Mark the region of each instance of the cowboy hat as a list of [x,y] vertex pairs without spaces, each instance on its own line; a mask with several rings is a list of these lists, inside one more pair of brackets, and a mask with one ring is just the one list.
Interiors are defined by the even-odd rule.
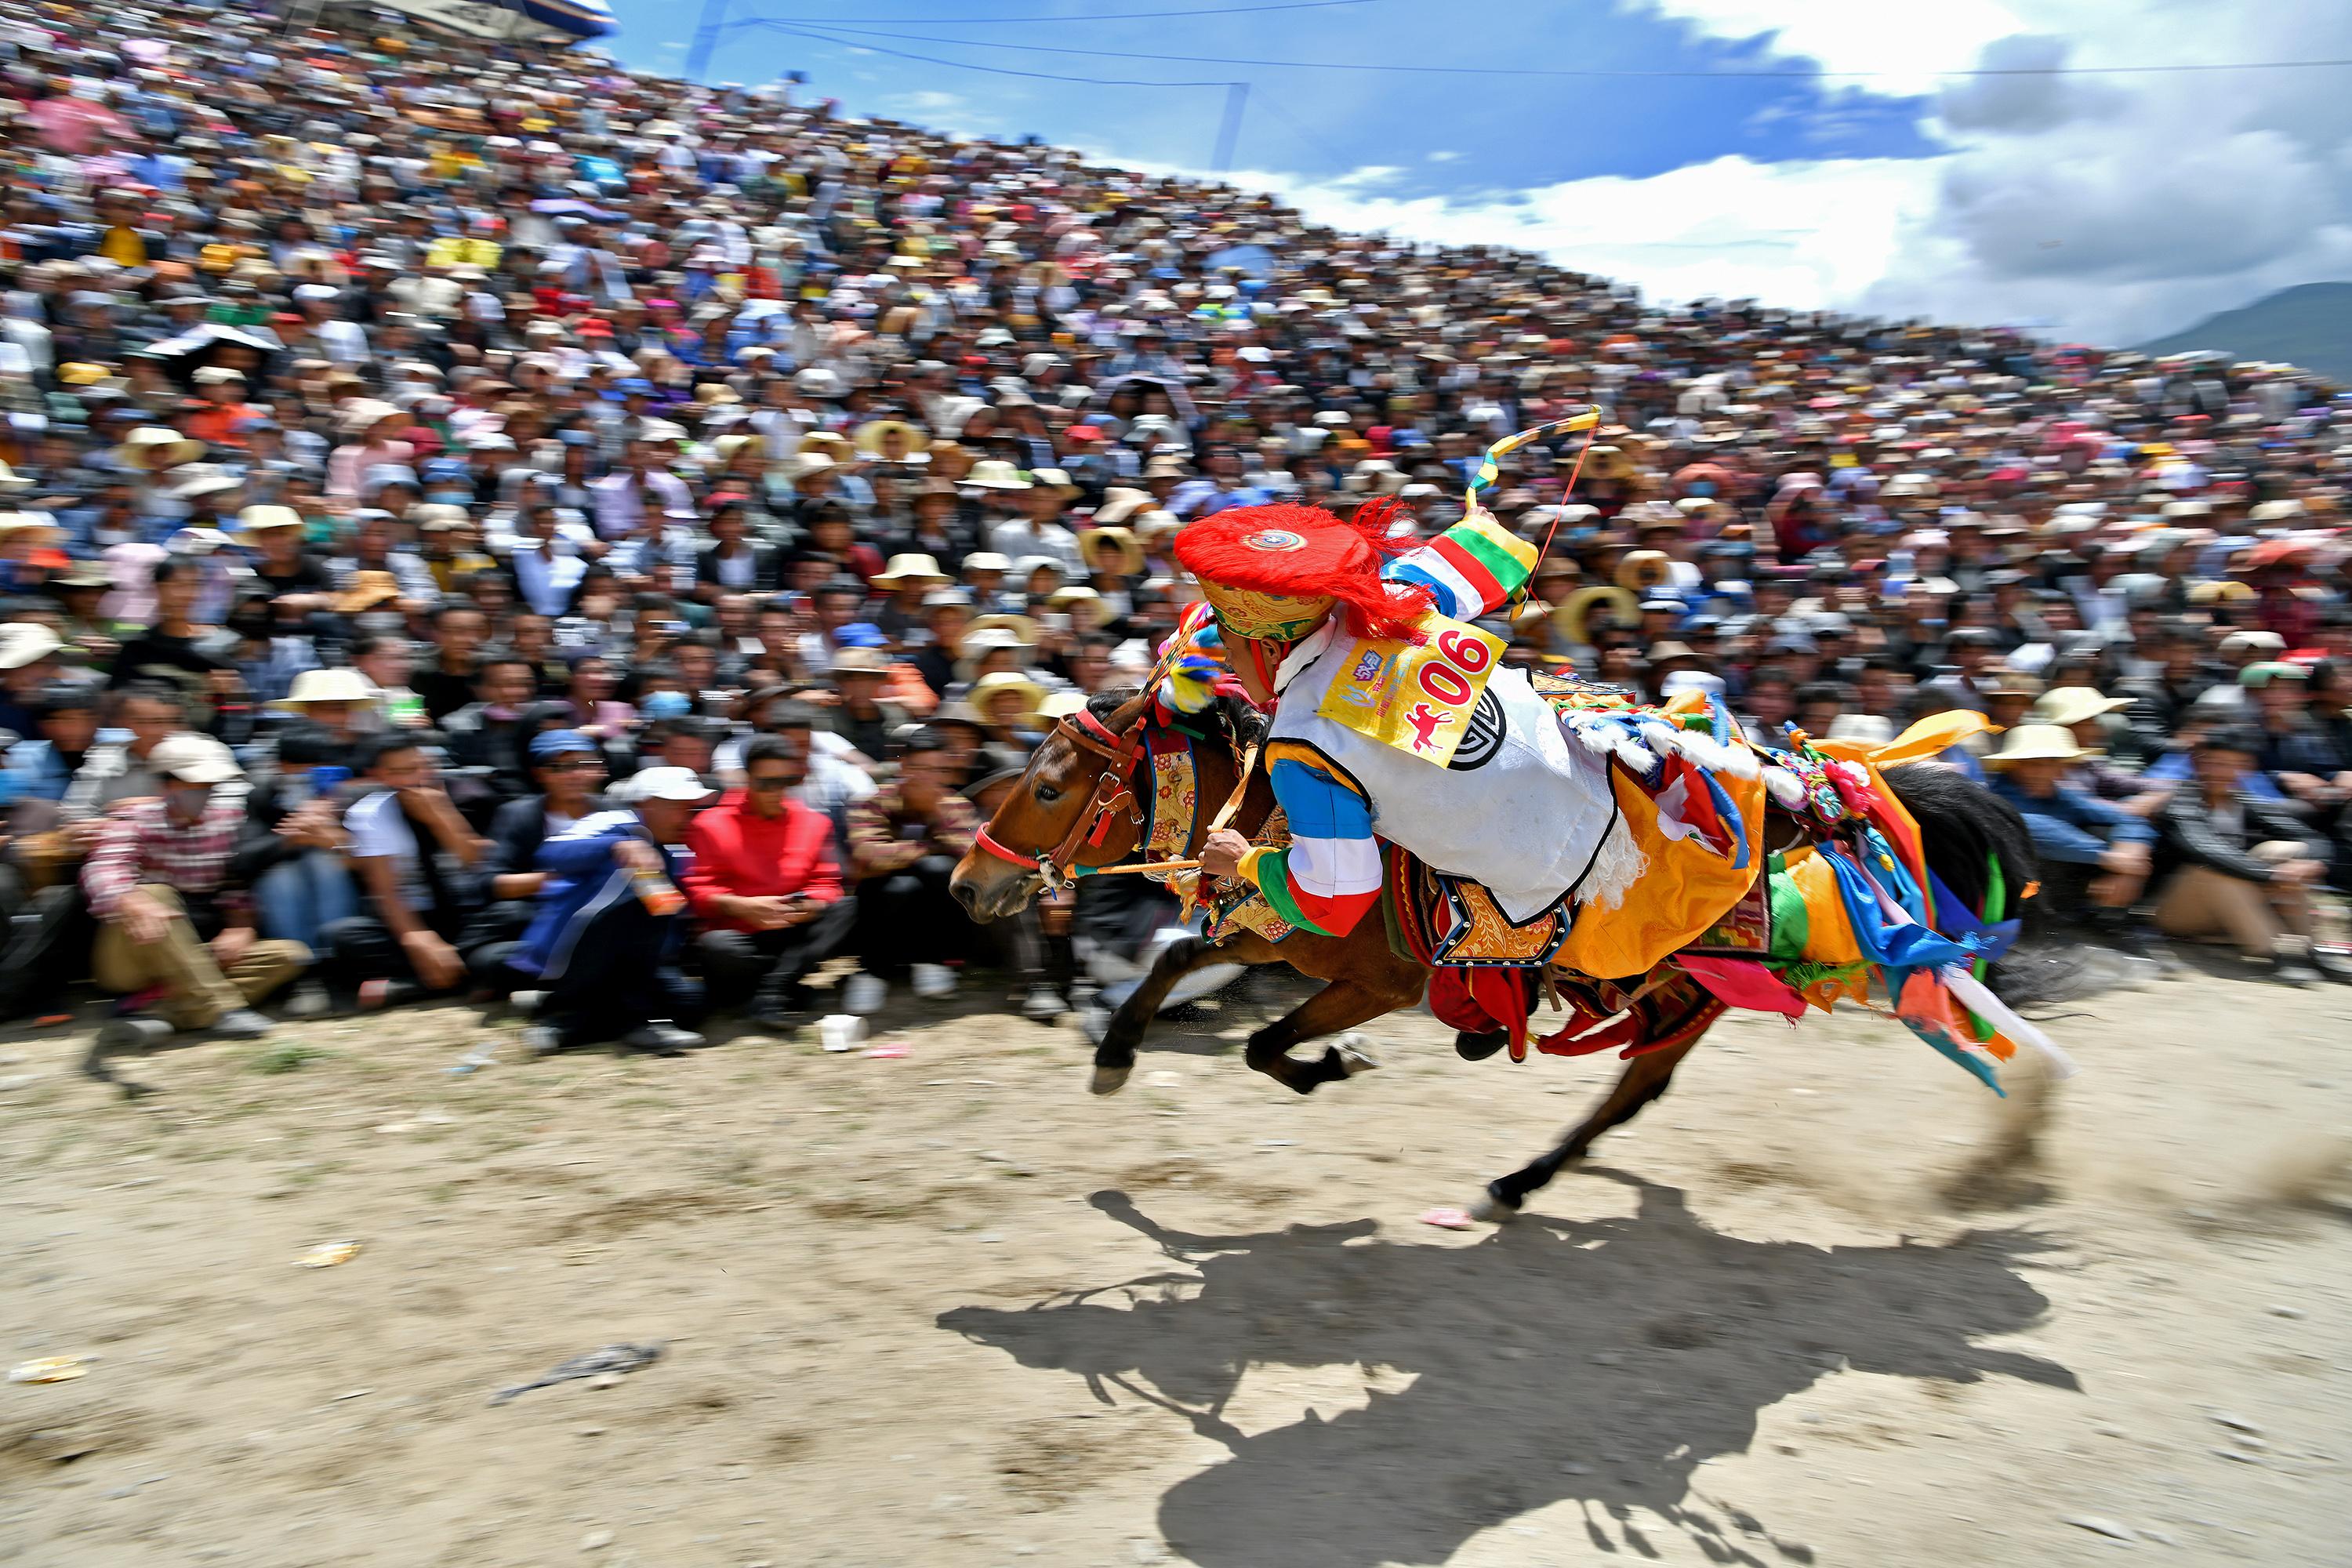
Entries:
[[1094,511],[1093,520],[1097,525],[1105,527],[1125,523],[1137,513],[1153,509],[1157,502],[1148,491],[1114,486],[1106,491],[1104,500]]
[[362,435],[387,419],[405,416],[403,410],[394,404],[377,399],[357,398],[342,405],[338,412],[338,425],[344,435]]
[[866,422],[856,428],[853,437],[856,449],[872,455],[882,455],[885,441],[894,434],[901,437],[908,453],[925,452],[930,443],[928,434],[902,419],[878,419]]
[[287,528],[299,529],[305,526],[303,517],[294,508],[279,505],[258,504],[244,507],[237,515],[238,532],[248,534]]
[[1990,671],[1983,686],[1983,695],[1990,697],[2039,699],[2044,691],[2044,682],[2032,674],[2001,667]]
[[1145,553],[1134,532],[1126,527],[1106,526],[1083,530],[1077,537],[1082,556],[1090,565],[1098,564],[1097,557],[1107,548],[1117,551],[1117,574],[1131,576],[1141,573],[1145,566]]
[[176,473],[167,494],[177,500],[196,500],[207,496],[236,491],[243,488],[243,479],[221,466],[211,464],[188,464]]
[[854,454],[849,439],[838,432],[828,429],[816,429],[805,434],[795,446],[795,454],[805,454],[813,451],[821,452],[837,461],[849,461]]
[[909,582],[945,583],[951,580],[940,569],[935,558],[928,553],[906,552],[890,557],[885,571],[872,578],[873,584],[892,586]]
[[[361,571],[356,573],[345,589],[334,601],[335,612],[341,615],[355,615],[401,598],[401,592],[394,575],[388,571]],[[340,700],[322,698],[319,700]]]
[[2001,769],[2021,761],[2077,761],[2091,754],[2078,745],[2070,731],[2057,724],[2037,722],[2018,725],[2006,732],[2000,751],[1983,759],[1984,765]]
[[353,669],[338,668],[304,670],[296,677],[288,696],[267,704],[279,712],[299,710],[310,704],[326,702],[366,703],[373,700],[377,693],[369,681]]
[[1613,576],[1618,586],[1637,594],[1646,594],[1648,590],[1664,585],[1671,575],[1670,559],[1664,552],[1653,550],[1634,550],[1622,558]]
[[961,482],[972,488],[1010,491],[1026,490],[1034,488],[1030,480],[1024,478],[1010,461],[991,458],[977,462]]
[[972,622],[967,631],[965,647],[971,648],[971,636],[994,631],[1009,632],[1022,647],[1034,646],[1040,626],[1028,616],[1013,614],[992,614],[979,617]]
[[16,490],[29,488],[36,482],[30,479],[17,475],[6,462],[0,462],[0,490]]
[[991,700],[1000,692],[1015,691],[1023,700],[1022,713],[1025,716],[1036,713],[1046,694],[1044,688],[1025,674],[1016,671],[996,671],[981,677],[973,685],[970,693],[971,701],[984,716],[989,714]]
[[852,647],[841,648],[833,656],[830,671],[836,679],[847,675],[887,675],[892,663],[879,648]]
[[1631,592],[1622,587],[1593,584],[1571,594],[1553,615],[1554,626],[1568,643],[1580,646],[1590,642],[1587,623],[1596,605],[1609,605],[1610,618],[1621,626],[1631,626],[1638,623],[1638,602]]
[[2029,715],[2030,721],[2064,726],[2068,728],[2132,706],[2132,698],[2106,698],[2089,687],[2063,687],[2048,689],[2034,704]]
[[199,460],[206,449],[204,442],[184,437],[169,426],[152,426],[132,429],[115,450],[116,458],[129,468],[152,472]]

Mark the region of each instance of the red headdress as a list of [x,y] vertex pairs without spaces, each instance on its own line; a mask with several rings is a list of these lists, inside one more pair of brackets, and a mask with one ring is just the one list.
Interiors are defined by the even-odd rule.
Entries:
[[1346,605],[1350,631],[1364,637],[1408,637],[1433,603],[1424,589],[1384,580],[1380,572],[1389,548],[1384,538],[1393,510],[1377,506],[1361,507],[1352,521],[1311,506],[1280,503],[1228,510],[1188,525],[1174,539],[1175,557],[1197,578],[1229,635],[1286,642],[1305,635],[1335,604]]

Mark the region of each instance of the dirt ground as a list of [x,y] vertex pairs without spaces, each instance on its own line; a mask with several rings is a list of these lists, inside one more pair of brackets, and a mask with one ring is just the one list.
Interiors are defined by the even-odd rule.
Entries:
[[[2203,975],[2095,999],[2049,1025],[2085,1069],[2050,1099],[2038,1162],[2016,1157],[2018,1118],[1891,1023],[1862,1016],[1721,1026],[1660,1104],[1506,1228],[1452,1233],[1419,1219],[1538,1152],[1609,1073],[1594,1061],[1462,1064],[1426,1016],[1374,1026],[1385,1069],[1298,1100],[1242,1067],[1238,1039],[1294,992],[1267,975],[1161,1032],[1122,1097],[1089,1100],[1079,1037],[979,1011],[905,1012],[885,1057],[740,1038],[679,1060],[583,1057],[449,1072],[485,1030],[466,1008],[284,1026],[276,1046],[204,1044],[131,1064],[153,1094],[130,1102],[75,1072],[87,1033],[19,1033],[0,1044],[0,1357],[90,1356],[79,1382],[0,1386],[0,1561],[43,1564],[1106,1564],[1177,1561],[1224,1568],[1370,1568],[1376,1564],[2096,1563],[2116,1554],[2281,1565],[2352,1563],[2352,1219],[2336,1159],[2352,1120],[2352,988],[2301,992]],[[489,1398],[584,1350],[650,1340],[666,1353],[632,1375]],[[363,1249],[338,1268],[295,1266],[315,1246],[349,1238]]]

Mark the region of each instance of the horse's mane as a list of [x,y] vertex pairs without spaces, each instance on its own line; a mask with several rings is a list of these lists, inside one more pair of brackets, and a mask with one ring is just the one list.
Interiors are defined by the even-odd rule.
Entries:
[[[1181,716],[1181,722],[1186,727],[1211,723],[1238,748],[1261,739],[1271,720],[1237,697],[1220,696],[1202,714]],[[1139,693],[1141,687],[1131,685],[1103,689],[1087,698],[1087,709],[1094,717],[1106,721]]]

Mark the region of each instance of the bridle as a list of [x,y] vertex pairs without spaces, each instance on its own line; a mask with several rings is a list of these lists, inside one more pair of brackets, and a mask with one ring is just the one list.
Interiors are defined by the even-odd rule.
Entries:
[[1102,759],[1108,765],[1097,777],[1086,804],[1059,844],[1051,849],[1025,853],[1009,847],[994,837],[984,823],[976,833],[976,846],[992,855],[1038,874],[1051,891],[1070,886],[1087,868],[1072,868],[1082,846],[1099,848],[1122,811],[1139,831],[1146,820],[1128,780],[1144,742],[1147,706],[1126,731],[1115,732],[1083,707],[1058,721],[1055,733],[1080,753]]

